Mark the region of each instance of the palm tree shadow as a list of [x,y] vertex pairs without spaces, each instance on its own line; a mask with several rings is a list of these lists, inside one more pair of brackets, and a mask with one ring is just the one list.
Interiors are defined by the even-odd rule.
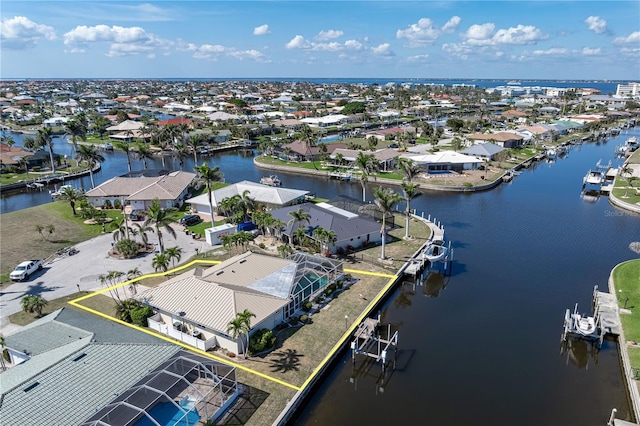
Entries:
[[296,349],[288,349],[281,352],[276,352],[271,355],[275,358],[271,363],[270,367],[271,367],[272,372],[278,372],[285,373],[289,371],[298,371],[300,366],[300,357],[303,357],[304,355],[298,353]]

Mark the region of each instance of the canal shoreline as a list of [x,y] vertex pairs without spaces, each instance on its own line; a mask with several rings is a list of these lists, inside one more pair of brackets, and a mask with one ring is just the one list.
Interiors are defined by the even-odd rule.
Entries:
[[325,375],[349,346],[354,331],[365,319],[370,318],[375,311],[388,300],[404,277],[406,269],[416,260],[435,236],[444,236],[444,229],[435,218],[420,216],[414,213],[412,218],[421,222],[430,229],[430,236],[408,259],[393,276],[367,307],[354,322],[352,326],[343,336],[326,356],[321,364],[290,401],[272,425],[274,426],[285,426],[293,419],[300,408],[306,401],[310,393],[318,386]]
[[[627,349],[627,342],[625,336],[624,328],[621,325],[617,343],[619,348],[619,354],[622,373],[626,387],[627,394],[632,411],[634,420],[637,421],[640,419],[640,393],[638,389],[638,382],[634,377],[629,356]],[[630,261],[626,261],[618,264],[611,270],[608,280],[608,289],[609,293],[617,297],[617,293],[613,276],[615,269],[621,265]]]

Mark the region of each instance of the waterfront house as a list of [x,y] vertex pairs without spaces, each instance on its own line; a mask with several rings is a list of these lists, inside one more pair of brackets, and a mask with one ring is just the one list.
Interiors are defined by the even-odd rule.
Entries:
[[[216,212],[222,200],[232,197],[236,195],[241,195],[248,191],[248,196],[253,199],[255,203],[263,206],[268,209],[272,209],[297,204],[304,202],[310,191],[293,189],[281,187],[273,187],[245,180],[213,191],[212,190],[211,195],[214,212]],[[209,205],[208,194],[205,193],[186,200],[185,202],[191,205],[191,211],[211,215]]]
[[131,210],[146,210],[152,203],[154,199],[158,199],[161,207],[165,208],[181,206],[188,194],[197,174],[183,171],[175,171],[164,175],[152,177],[115,177],[86,192],[87,201],[97,207],[103,206],[107,201],[113,205],[117,200],[124,205],[129,204]]
[[461,172],[465,170],[475,170],[486,160],[473,156],[467,155],[453,151],[440,151],[432,154],[404,154],[400,157],[411,159],[426,172],[451,171]]
[[343,277],[343,262],[299,252],[286,259],[253,253],[249,251],[205,269],[198,268],[181,274],[158,286],[140,293],[137,297],[141,302],[151,307],[157,313],[147,320],[150,328],[202,350],[219,347],[238,354],[247,346],[246,336],[235,336],[228,330],[230,322],[236,319],[238,314],[246,310],[252,313],[250,336],[258,329],[273,329],[299,311],[304,303],[323,291],[326,285]]
[[389,148],[385,148],[370,152],[359,150],[341,148],[337,148],[330,154],[330,158],[335,161],[338,156],[342,156],[342,162],[351,167],[355,167],[355,162],[358,156],[361,152],[372,155],[377,162],[380,170],[383,171],[393,170],[394,169],[397,158],[402,154],[395,149]]
[[[235,368],[207,358],[187,352],[178,346],[137,330],[76,310],[62,308],[6,336],[5,341],[10,354],[20,354],[20,362],[4,371],[0,380],[0,417],[4,426],[59,424],[69,424],[86,426],[116,424],[135,424],[138,419],[149,417],[161,422],[157,409],[164,405],[178,407],[185,396],[190,395],[200,418],[219,418],[239,394]],[[179,381],[182,389],[168,387]],[[199,371],[198,375],[188,374],[195,369]],[[181,409],[182,413],[187,414],[188,409]],[[194,419],[192,412],[188,418]]]
[[[306,235],[313,240],[313,230],[319,227],[335,233],[336,241],[328,247],[329,252],[334,253],[340,250],[345,250],[350,246],[354,248],[375,244],[381,242],[380,225],[374,221],[359,215],[326,203],[305,203],[298,206],[291,206],[271,211],[272,217],[287,224],[282,233],[286,240],[291,240],[299,227],[304,227]],[[290,212],[298,209],[302,210],[310,215],[308,223],[292,223]]]
[[491,161],[495,159],[496,155],[503,151],[506,149],[495,144],[489,143],[481,143],[479,144],[475,144],[461,151],[461,153],[467,155],[487,159]]
[[478,133],[466,135],[466,138],[476,143],[494,143],[504,148],[515,148],[523,145],[524,137],[515,133],[509,132],[496,132],[494,133]]

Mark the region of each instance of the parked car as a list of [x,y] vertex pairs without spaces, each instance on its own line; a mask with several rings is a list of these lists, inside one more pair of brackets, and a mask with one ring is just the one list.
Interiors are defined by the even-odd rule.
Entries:
[[42,260],[29,260],[22,262],[16,266],[14,270],[10,274],[10,279],[13,281],[22,281],[28,279],[31,274],[42,269]]
[[183,216],[180,220],[180,224],[184,225],[185,226],[192,226],[197,224],[201,222],[202,218],[200,216],[192,214],[190,214]]

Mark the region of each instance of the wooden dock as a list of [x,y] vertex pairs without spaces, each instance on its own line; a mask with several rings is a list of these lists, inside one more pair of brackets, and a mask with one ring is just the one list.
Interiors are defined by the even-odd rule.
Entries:
[[599,317],[603,333],[614,336],[619,336],[621,333],[621,324],[619,315],[620,315],[617,298],[614,294],[599,291],[597,286],[595,285],[593,297],[593,309],[596,316]]

